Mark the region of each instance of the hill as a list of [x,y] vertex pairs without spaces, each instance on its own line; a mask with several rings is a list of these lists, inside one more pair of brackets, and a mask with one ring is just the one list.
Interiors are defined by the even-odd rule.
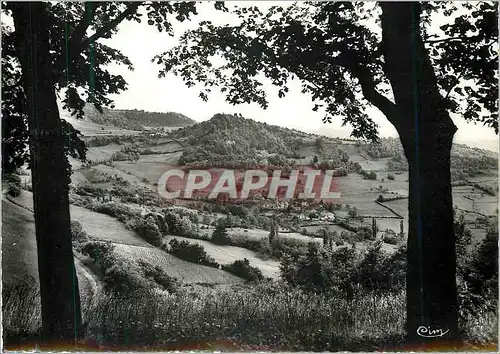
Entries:
[[[4,288],[26,285],[38,285],[38,275],[37,252],[35,233],[35,225],[33,213],[26,208],[19,206],[8,200],[2,199],[2,284]],[[80,291],[82,295],[87,295],[95,292],[95,283],[93,273],[85,268],[79,260],[75,257],[75,262],[76,270],[80,286]]]
[[108,125],[131,130],[142,130],[151,127],[184,127],[195,123],[195,121],[179,113],[171,112],[162,113],[160,112],[149,112],[141,110],[120,110],[103,108],[103,113],[101,113],[96,109],[93,106],[87,105],[84,109],[86,119],[93,123]]
[[[482,149],[461,144],[453,144],[451,151],[451,166],[452,178],[455,180],[471,177],[484,173],[488,173],[492,170],[498,170],[498,154],[489,150]],[[379,144],[367,144],[364,148],[368,156],[374,159],[388,158],[387,167],[391,170],[408,170],[408,164],[406,160],[401,142],[398,138],[382,138]]]
[[284,163],[286,159],[299,159],[305,157],[300,153],[303,148],[313,146],[318,139],[334,141],[333,139],[312,134],[259,122],[239,116],[224,114],[216,114],[209,120],[172,132],[173,137],[184,141],[186,148],[179,163],[210,163],[214,165],[226,162],[252,164],[267,163],[279,165]]
[[[181,164],[200,165],[210,165],[210,167],[243,167],[256,164],[264,164],[283,165],[287,163],[310,164],[315,161],[331,169],[346,167],[350,171],[360,171],[353,163],[357,162],[364,170],[407,170],[408,166],[400,140],[396,138],[382,138],[379,143],[369,143],[361,141],[341,139],[312,134],[259,122],[239,116],[223,114],[216,114],[209,120],[172,132],[172,136],[183,141],[186,147],[179,161]],[[461,144],[453,144],[451,155],[452,179],[457,180],[475,176],[498,168],[498,155],[494,152]]]

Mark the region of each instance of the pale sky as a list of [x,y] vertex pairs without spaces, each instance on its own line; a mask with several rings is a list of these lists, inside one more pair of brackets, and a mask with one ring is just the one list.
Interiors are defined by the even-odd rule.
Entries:
[[[257,104],[229,105],[223,95],[214,87],[207,103],[198,98],[199,89],[187,87],[180,78],[170,74],[161,79],[157,77],[160,67],[150,62],[152,57],[176,45],[178,36],[188,28],[196,28],[199,21],[209,20],[216,24],[236,23],[232,15],[214,10],[212,2],[206,2],[198,6],[199,14],[191,20],[182,23],[174,22],[175,37],[171,37],[164,33],[159,33],[155,27],[148,26],[144,15],[142,23],[125,21],[120,24],[118,33],[111,39],[101,41],[123,52],[133,63],[135,69],[132,73],[124,67],[112,66],[112,72],[121,74],[128,83],[128,90],[112,97],[117,109],[141,109],[146,111],[165,112],[171,111],[181,113],[197,121],[207,120],[217,113],[241,113],[244,117],[275,125],[328,135],[348,137],[351,131],[349,126],[341,127],[341,119],[335,120],[330,124],[322,124],[323,113],[312,111],[313,104],[309,96],[301,93],[300,82],[292,81],[289,86],[290,90],[286,97],[278,99],[277,90],[267,79],[262,80],[268,94],[269,108],[263,111]],[[465,122],[461,117],[452,117],[458,128],[454,141],[498,151],[498,138],[490,128]],[[376,108],[370,108],[368,113],[379,126],[380,136],[397,136],[395,129]],[[273,5],[285,3],[268,1],[250,2],[239,1],[232,3],[241,6],[248,5],[257,6],[263,10]],[[226,1],[228,7],[233,5]],[[5,17],[1,20],[6,21]]]
[[[311,110],[313,106],[310,97],[300,92],[300,82],[293,82],[290,86],[290,91],[285,98],[279,99],[277,95],[277,89],[266,80],[263,82],[268,94],[270,104],[267,110],[261,109],[257,104],[231,105],[225,102],[224,96],[214,87],[207,103],[198,98],[199,89],[186,87],[181,79],[169,73],[165,78],[156,78],[160,67],[150,61],[153,56],[167,50],[176,44],[177,38],[186,28],[196,28],[199,21],[210,20],[216,24],[235,23],[231,15],[214,10],[211,2],[200,5],[199,14],[190,21],[174,24],[176,38],[157,31],[155,27],[149,26],[145,23],[124,22],[120,25],[118,34],[105,42],[121,51],[130,58],[136,70],[130,73],[125,67],[113,68],[114,72],[122,74],[128,83],[128,90],[118,95],[113,96],[117,108],[126,109],[142,109],[148,111],[166,112],[171,111],[181,113],[197,121],[207,120],[217,113],[241,113],[244,117],[267,123],[314,132],[344,136],[348,136],[351,130],[349,126],[341,127],[341,118],[330,124],[323,124],[321,120],[323,114]],[[452,117],[459,129],[455,136],[455,141],[492,149],[498,149],[498,138],[490,128],[469,123],[458,117]],[[368,113],[379,126],[381,136],[397,136],[395,129],[376,108],[371,108]],[[258,4],[261,9],[277,3],[267,1]],[[238,6],[243,6],[245,2],[238,2]],[[258,5],[254,1],[251,6]]]

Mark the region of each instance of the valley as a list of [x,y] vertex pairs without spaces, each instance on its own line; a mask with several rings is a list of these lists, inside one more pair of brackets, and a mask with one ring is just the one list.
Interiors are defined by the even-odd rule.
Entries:
[[[270,219],[278,215],[279,238],[294,243],[305,244],[312,242],[322,245],[325,232],[333,238],[336,248],[351,244],[362,252],[372,241],[363,237],[358,230],[371,230],[375,221],[376,229],[373,240],[383,240],[383,249],[391,253],[404,242],[408,227],[408,172],[403,168],[398,170],[389,162],[400,159],[401,150],[396,140],[384,139],[380,145],[330,138],[267,125],[243,118],[217,114],[210,120],[196,125],[167,131],[161,128],[134,131],[117,127],[109,135],[96,138],[97,124],[87,119],[78,122],[87,142],[87,161],[83,163],[73,159],[71,216],[93,240],[116,244],[115,252],[122,257],[147,259],[150,263],[165,270],[169,276],[177,277],[186,283],[214,283],[234,282],[238,278],[222,270],[181,260],[162,249],[172,238],[201,246],[217,264],[227,265],[245,258],[266,277],[276,279],[280,278],[279,259],[258,249],[257,243],[265,244],[269,236]],[[227,205],[195,198],[191,200],[179,199],[172,202],[163,201],[156,195],[157,183],[161,175],[173,166],[214,166],[240,169],[253,164],[272,164],[288,168],[303,165],[317,165],[335,169],[346,169],[346,174],[335,178],[341,198],[336,205],[325,205],[318,201],[306,202],[289,201],[284,207],[265,199],[242,202],[234,206],[236,213]],[[465,214],[476,243],[486,235],[486,226],[477,222],[477,218],[491,218],[497,214],[496,173],[492,171],[495,163],[494,156],[488,152],[461,146],[456,150],[461,152],[460,159],[478,170],[477,174],[454,180],[453,195],[455,208]],[[159,245],[153,245],[138,234],[127,219],[140,218],[151,212],[164,214],[167,210],[180,216],[181,220],[189,225],[181,232],[161,231],[164,235]],[[30,191],[23,191],[19,196],[4,201],[7,210],[18,209],[32,210],[32,197]],[[225,221],[227,232],[231,240],[230,245],[217,245],[209,241],[219,221]],[[105,204],[109,207],[123,207],[136,210],[124,216],[100,213],[98,204]],[[14,235],[7,213],[4,226],[5,235]],[[26,274],[36,275],[32,265],[26,264]],[[34,245],[17,246],[26,248],[33,259]],[[12,254],[12,241],[4,244],[9,250],[6,254]],[[324,215],[329,212],[336,217],[332,220],[326,220]],[[24,186],[28,189],[29,177],[24,176]],[[33,238],[33,230],[25,232]],[[492,189],[485,194],[484,187]]]

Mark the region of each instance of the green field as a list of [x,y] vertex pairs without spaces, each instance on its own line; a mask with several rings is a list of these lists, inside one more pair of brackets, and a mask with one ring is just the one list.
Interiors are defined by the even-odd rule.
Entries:
[[[127,244],[149,246],[149,244],[141,238],[134,232],[125,228],[123,224],[116,219],[110,216],[92,211],[78,206],[70,205],[70,216],[72,220],[76,220],[82,224],[84,230],[89,234],[100,240],[122,243]],[[13,200],[17,203],[28,209],[33,210],[33,198],[32,193],[26,191],[22,191],[21,195]]]
[[208,241],[175,236],[166,236],[165,239],[167,242],[171,239],[183,240],[193,244],[198,244],[203,246],[208,255],[220,264],[224,264],[224,265],[232,263],[237,260],[243,260],[244,258],[248,259],[251,265],[260,269],[265,277],[278,278],[279,276],[279,262],[272,260],[264,260],[260,258],[256,252],[244,248],[231,246],[219,246]]
[[[11,201],[3,199],[2,202],[2,286],[15,286],[33,282],[38,284],[39,280],[38,275],[37,252],[34,217],[32,212],[11,202]],[[89,271],[75,258],[76,273],[78,277],[80,292],[82,295],[91,293],[95,287],[95,282]]]
[[[170,168],[172,164],[175,164],[176,159],[172,158],[172,162],[160,161],[159,160],[165,157],[163,154],[156,157],[157,155],[141,155],[142,162],[140,159],[138,162],[120,161],[116,161],[112,164],[115,168],[125,173],[129,173],[134,176],[138,178],[142,181],[146,181],[151,185],[158,182],[159,178]],[[169,156],[172,154],[168,154]]]
[[185,283],[192,284],[221,284],[242,283],[243,280],[225,271],[201,265],[188,262],[177,258],[171,255],[166,252],[156,248],[119,244],[115,244],[115,252],[121,257],[132,260],[144,260],[155,266],[159,266],[170,276],[175,277]]
[[141,155],[139,160],[138,162],[139,164],[144,163],[156,163],[173,164],[177,164],[177,163],[179,159],[182,154],[182,151],[178,151],[176,152],[158,154],[142,155]]

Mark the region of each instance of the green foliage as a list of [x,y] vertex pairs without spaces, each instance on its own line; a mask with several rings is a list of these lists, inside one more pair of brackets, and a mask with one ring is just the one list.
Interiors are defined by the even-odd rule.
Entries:
[[217,167],[245,167],[257,165],[267,159],[270,165],[283,166],[289,158],[295,155],[292,142],[308,136],[308,134],[295,130],[274,126],[244,118],[240,116],[223,114],[216,114],[210,120],[185,128],[180,129],[172,133],[175,138],[187,138],[188,147],[184,150],[179,162],[194,167],[198,166]]
[[159,285],[161,289],[165,290],[171,293],[174,293],[179,289],[180,283],[176,278],[168,276],[163,269],[158,266],[154,266],[147,262],[143,260],[139,260],[139,266],[142,268],[145,278],[150,280],[154,282]]
[[231,239],[227,232],[225,225],[224,225],[220,223],[216,227],[213,233],[211,238],[211,242],[212,242],[219,245],[228,245],[231,243]]
[[377,175],[374,171],[370,171],[367,175],[367,177],[366,175],[367,179],[371,180],[375,180],[377,179]]
[[3,174],[3,183],[6,184],[7,194],[11,196],[12,197],[16,197],[20,195],[21,191],[21,178],[18,176],[14,174],[6,173],[7,174]]
[[[353,125],[353,136],[377,140],[377,126],[365,113],[367,104],[374,105],[388,115],[393,107],[387,99],[388,91],[381,86],[389,83],[388,74],[378,33],[366,26],[366,20],[378,15],[379,5],[347,3],[320,3],[272,6],[265,15],[256,7],[237,8],[233,11],[242,21],[236,25],[215,26],[211,21],[201,22],[199,28],[187,32],[181,37],[180,44],[155,58],[156,63],[164,66],[161,75],[171,72],[181,77],[190,87],[200,82],[204,87],[199,96],[207,100],[212,86],[219,86],[229,102],[235,104],[255,102],[265,109],[268,105],[266,93],[262,88],[258,73],[267,76],[278,89],[278,97],[284,97],[288,91],[288,81],[292,76],[302,82],[302,92],[310,94],[315,104],[313,110],[324,108],[326,112],[325,123],[336,116],[344,117],[343,123]],[[447,110],[465,115],[468,120],[478,121],[497,129],[497,94],[495,86],[498,52],[496,19],[498,10],[495,5],[484,3],[476,8],[465,4],[431,4],[418,7],[421,24],[420,37],[430,48],[425,52],[435,69],[440,92]],[[430,14],[437,13],[449,21],[442,28],[446,35],[444,39],[434,40],[428,30],[432,23]],[[212,58],[219,56],[226,59],[215,64]],[[481,115],[482,106],[488,113]],[[472,90],[476,84],[481,89]],[[450,22],[456,15],[455,24]],[[468,57],[462,53],[473,53]]]
[[196,122],[180,113],[170,112],[147,112],[143,110],[120,110],[104,108],[102,113],[98,111],[86,106],[84,110],[87,118],[92,122],[104,125],[109,125],[132,130],[141,130],[147,127],[180,127],[192,124]]
[[114,249],[114,245],[110,242],[91,241],[82,246],[81,252],[86,255],[87,255],[95,261],[101,268],[106,269],[110,268],[116,262],[116,258],[113,253]]
[[397,245],[400,241],[400,240],[396,235],[390,234],[384,234],[383,239],[382,237],[383,242],[388,243],[386,244]]
[[79,222],[75,220],[71,220],[71,231],[73,243],[77,243],[78,244],[89,241],[90,240],[90,236],[84,231],[82,226]]
[[194,263],[206,265],[212,267],[218,268],[219,264],[212,259],[206,252],[203,246],[197,244],[193,244],[183,240],[179,241],[175,239],[171,239],[169,245],[168,252],[173,255],[181,259]]
[[223,266],[222,269],[248,281],[259,281],[264,279],[262,273],[259,268],[251,266],[248,259],[244,258],[246,259],[236,261],[229,265]]
[[168,276],[161,268],[153,266],[145,261],[141,260],[137,263],[128,259],[119,258],[114,252],[114,245],[110,242],[104,242],[92,241],[82,245],[81,252],[94,260],[104,275],[103,280],[107,291],[123,295],[156,287],[171,292],[175,292],[179,285],[178,281],[174,278]]
[[365,241],[370,241],[375,240],[376,235],[374,233],[372,228],[368,227],[361,227],[356,233],[356,240]]
[[315,243],[310,243],[305,254],[293,256],[287,255],[282,258],[280,267],[282,279],[293,286],[297,286],[312,292],[332,292],[340,296],[353,296],[355,292],[360,291],[371,293],[397,293],[405,288],[406,264],[406,249],[404,245],[390,255],[381,250],[382,242],[376,242],[370,246],[364,256],[357,255],[355,249],[348,247],[342,247],[332,250],[321,248]]
[[321,247],[315,243],[309,243],[308,248],[306,253],[301,255],[287,255],[282,258],[280,266],[281,276],[283,280],[293,286],[297,286],[313,292],[335,291],[341,293],[346,296],[352,296],[354,291],[352,279],[353,280],[356,255],[354,250],[346,247],[340,248],[334,251],[329,251]]
[[478,321],[478,315],[486,316],[489,314],[496,314],[498,303],[498,232],[497,225],[491,225],[484,239],[477,244],[473,244],[471,233],[466,224],[462,214],[455,221],[455,229],[457,256],[457,274],[458,296],[460,307],[460,313],[463,326],[469,328],[471,324]]
[[149,243],[155,246],[161,246],[162,242],[162,235],[155,219],[153,216],[148,216],[147,218],[141,219],[137,222],[133,228],[138,234],[140,236]]
[[354,218],[356,218],[358,216],[358,212],[356,207],[350,207],[348,211],[348,213],[349,217]]

